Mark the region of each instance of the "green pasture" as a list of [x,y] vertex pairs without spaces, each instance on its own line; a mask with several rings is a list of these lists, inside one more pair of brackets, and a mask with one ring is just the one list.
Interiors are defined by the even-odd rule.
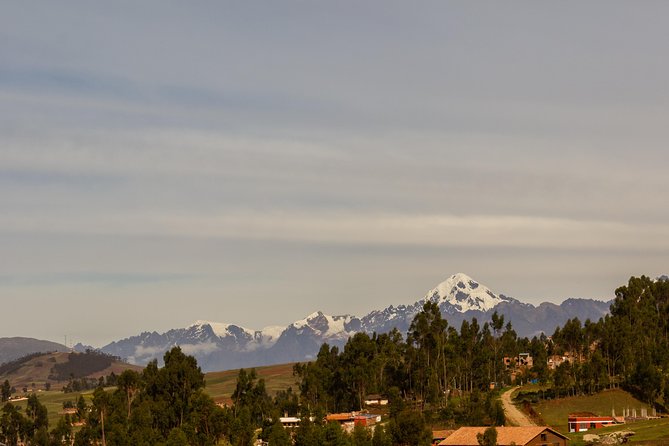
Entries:
[[586,432],[567,434],[570,439],[569,446],[583,446],[587,444],[583,441],[583,436],[587,434],[594,434],[599,435],[626,430],[632,431],[636,434],[629,439],[630,443],[636,446],[649,445],[665,445],[669,444],[669,418],[662,418],[650,420],[641,421],[594,430]]
[[568,414],[576,412],[590,412],[600,416],[610,416],[614,408],[617,416],[621,416],[623,409],[636,409],[639,415],[642,408],[648,409],[649,414],[651,410],[648,405],[636,399],[629,393],[619,389],[607,390],[593,395],[571,397],[549,400],[542,400],[538,404],[534,405],[534,409],[546,423],[564,433],[568,432]]
[[[290,386],[294,392],[298,392],[298,381],[297,377],[293,376],[293,363],[260,367],[255,367],[257,377],[264,379],[268,394],[272,395],[281,390],[287,390]],[[230,370],[226,371],[206,373],[205,378],[206,385],[205,392],[211,396],[216,402],[229,403],[235,388],[239,370]]]

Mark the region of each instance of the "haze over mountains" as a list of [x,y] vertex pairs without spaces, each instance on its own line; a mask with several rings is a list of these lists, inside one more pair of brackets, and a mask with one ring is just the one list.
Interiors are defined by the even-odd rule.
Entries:
[[[396,328],[405,335],[413,318],[428,300],[437,303],[450,325],[459,328],[462,321],[477,318],[481,324],[490,319],[494,311],[504,315],[506,321],[510,321],[519,336],[533,336],[543,332],[551,334],[557,326],[574,317],[597,320],[609,311],[610,302],[587,299],[568,299],[560,304],[546,303],[535,306],[494,292],[465,274],[460,273],[452,276],[428,292],[423,299],[409,305],[390,306],[381,310],[375,310],[360,318],[349,315],[331,316],[318,311],[285,327],[272,326],[259,330],[251,330],[237,325],[206,321],[198,321],[189,327],[173,329],[161,334],[154,332],[147,332],[111,343],[101,348],[103,352],[124,358],[130,363],[143,365],[156,358],[160,361],[165,351],[175,345],[180,345],[184,352],[195,356],[204,371],[220,370],[308,360],[313,358],[324,341],[332,345],[343,346],[349,337],[357,332],[380,333],[387,332]],[[84,345],[77,345],[76,349],[86,349]]]

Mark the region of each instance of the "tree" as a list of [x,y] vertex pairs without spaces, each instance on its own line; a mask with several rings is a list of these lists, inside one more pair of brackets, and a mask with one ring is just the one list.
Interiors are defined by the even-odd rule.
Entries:
[[397,445],[416,446],[427,446],[431,444],[432,436],[431,432],[427,427],[423,415],[419,412],[411,411],[407,410],[398,415],[396,419],[391,420],[389,426],[393,439],[393,443]]
[[76,414],[79,421],[83,421],[87,415],[88,409],[86,402],[83,396],[84,395],[80,395],[77,401],[76,410]]
[[392,440],[383,425],[379,424],[380,425],[376,425],[372,439],[372,446],[392,446]]
[[324,428],[322,437],[323,439],[321,444],[324,446],[349,446],[348,438],[346,434],[338,423],[334,422],[329,422]]
[[497,311],[494,311],[491,319],[493,332],[493,349],[494,353],[493,358],[493,380],[496,384],[498,381],[498,376],[497,372],[500,367],[501,362],[498,354],[500,347],[500,334],[502,329],[504,325],[504,315],[498,315]]
[[483,434],[477,434],[477,441],[480,446],[497,446],[497,432],[494,426],[493,426],[486,429]]
[[278,420],[272,425],[269,434],[267,438],[268,443],[273,446],[292,446],[292,442],[290,436],[285,428],[281,424]]
[[2,414],[0,418],[0,439],[9,446],[14,446],[18,445],[20,438],[25,435],[24,428],[26,421],[20,412],[19,408],[10,403],[6,403],[2,410]]
[[295,433],[295,446],[322,446],[322,437],[321,426],[310,421],[308,417],[303,416],[301,421]]
[[99,418],[101,429],[101,436],[102,446],[106,446],[105,425],[105,419],[110,402],[110,397],[108,393],[104,391],[103,387],[99,387],[94,391],[93,398],[93,408],[96,414]]
[[177,427],[171,430],[168,436],[166,446],[187,446],[189,445],[187,437],[183,430]]
[[423,305],[423,309],[414,318],[410,326],[407,342],[414,349],[413,368],[415,372],[417,389],[422,399],[426,399],[430,402],[436,402],[441,396],[448,380],[446,376],[446,361],[444,353],[446,342],[446,331],[448,327],[447,321],[443,319],[438,305],[434,302],[428,301]]
[[71,425],[69,414],[64,417],[59,419],[57,423],[55,428],[51,432],[51,436],[53,440],[53,443],[58,445],[65,444],[69,445],[72,439],[73,435],[72,424]]
[[11,396],[11,386],[8,380],[3,381],[5,382],[0,387],[0,396],[1,402],[5,402],[8,401]]
[[249,407],[243,407],[237,413],[232,423],[230,435],[230,441],[233,446],[251,446],[254,439],[254,427],[251,418]]
[[122,391],[126,401],[127,411],[127,417],[129,420],[131,413],[131,406],[141,387],[141,375],[137,372],[129,369],[124,371],[116,379],[117,388]]
[[372,434],[369,429],[361,425],[355,425],[353,431],[351,439],[353,446],[372,446]]
[[28,429],[28,436],[33,437],[35,433],[43,428],[45,431],[48,427],[48,414],[47,409],[38,399],[36,395],[33,392],[28,398],[26,409],[26,414],[30,422]]
[[174,411],[178,421],[177,425],[171,427],[181,427],[184,421],[184,417],[188,414],[191,395],[197,390],[204,387],[204,376],[194,357],[185,355],[178,346],[165,353],[164,358],[165,367],[160,371],[163,377],[162,384],[164,385],[162,396],[166,398],[170,408]]

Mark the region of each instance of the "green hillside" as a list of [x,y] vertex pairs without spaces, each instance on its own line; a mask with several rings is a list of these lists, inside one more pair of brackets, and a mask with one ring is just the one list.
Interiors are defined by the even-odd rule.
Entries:
[[[294,392],[298,390],[298,381],[297,377],[293,376],[293,363],[285,364],[259,367],[255,368],[257,375],[259,379],[264,379],[267,391],[271,396],[280,390],[285,390],[291,386]],[[205,379],[206,385],[205,390],[217,403],[231,403],[231,396],[235,389],[237,377],[239,373],[239,369],[217,372],[210,372],[205,375]]]

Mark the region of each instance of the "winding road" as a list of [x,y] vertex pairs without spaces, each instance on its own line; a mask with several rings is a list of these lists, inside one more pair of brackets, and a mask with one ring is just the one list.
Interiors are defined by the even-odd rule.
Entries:
[[534,426],[535,424],[523,413],[512,403],[511,396],[514,391],[520,387],[514,387],[507,391],[502,394],[501,397],[502,404],[505,412],[506,420],[506,425],[519,426]]

